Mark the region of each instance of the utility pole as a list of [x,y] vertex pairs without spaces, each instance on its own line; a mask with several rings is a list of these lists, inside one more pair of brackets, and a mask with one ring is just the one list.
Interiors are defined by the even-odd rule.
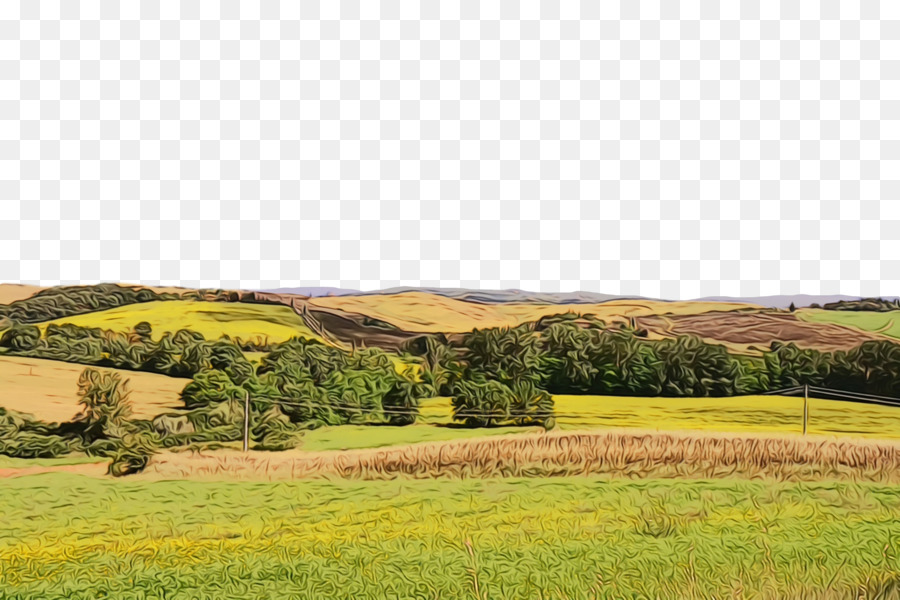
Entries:
[[[243,452],[248,452],[249,446],[249,391],[245,391],[244,413],[243,432]],[[805,431],[805,425],[804,427],[804,433]]]
[[804,393],[803,416],[803,435],[807,435],[808,421],[808,384],[804,384]]

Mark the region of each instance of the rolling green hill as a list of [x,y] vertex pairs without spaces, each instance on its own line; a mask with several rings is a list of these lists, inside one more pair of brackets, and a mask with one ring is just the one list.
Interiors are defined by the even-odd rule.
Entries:
[[802,321],[821,323],[830,323],[852,327],[865,331],[878,333],[895,338],[900,338],[900,311],[877,312],[871,311],[841,311],[818,309],[801,309],[795,313]]
[[69,323],[83,327],[95,327],[123,332],[129,331],[139,322],[146,321],[151,325],[156,339],[164,332],[175,332],[181,329],[189,329],[200,333],[212,341],[225,335],[244,341],[281,342],[293,337],[320,339],[291,308],[281,305],[170,300],[128,305],[101,311],[56,319],[41,325]]

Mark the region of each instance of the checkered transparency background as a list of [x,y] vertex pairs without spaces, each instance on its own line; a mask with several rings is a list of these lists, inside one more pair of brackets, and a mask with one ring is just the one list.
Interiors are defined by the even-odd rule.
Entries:
[[260,288],[322,284],[367,289],[399,285],[454,286],[558,291],[585,290],[675,298],[786,293],[900,294],[900,41],[900,4],[893,2],[548,1],[160,2],[6,0],[0,4],[0,280],[43,284],[112,281]]

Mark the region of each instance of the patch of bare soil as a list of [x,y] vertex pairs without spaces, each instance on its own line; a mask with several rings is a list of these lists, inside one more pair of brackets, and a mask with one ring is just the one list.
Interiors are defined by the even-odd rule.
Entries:
[[639,317],[636,324],[657,335],[668,336],[690,334],[743,349],[753,347],[766,348],[774,341],[793,342],[802,347],[830,351],[850,349],[866,341],[886,338],[875,333],[867,332],[836,324],[805,322],[788,313],[760,312],[711,312],[691,315],[674,315]]

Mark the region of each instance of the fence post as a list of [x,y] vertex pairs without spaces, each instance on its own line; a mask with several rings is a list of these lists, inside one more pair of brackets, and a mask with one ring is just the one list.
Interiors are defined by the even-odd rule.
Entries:
[[804,393],[803,416],[803,435],[807,435],[808,423],[808,384],[804,384]]
[[247,452],[249,448],[249,391],[245,391],[244,413],[243,432],[243,452]]

